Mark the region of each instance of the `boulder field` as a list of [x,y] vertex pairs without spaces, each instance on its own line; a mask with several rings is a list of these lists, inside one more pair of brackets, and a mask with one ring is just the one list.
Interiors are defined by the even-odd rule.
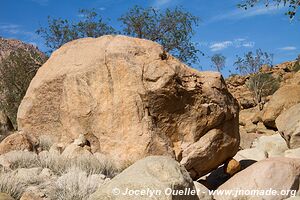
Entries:
[[238,126],[239,107],[237,102],[229,92],[221,75],[213,72],[200,72],[185,65],[164,51],[160,45],[151,41],[123,36],[105,36],[95,39],[91,38],[79,39],[66,44],[52,54],[50,58],[38,71],[31,83],[18,111],[18,123],[19,131],[38,139],[42,136],[50,137],[53,141],[66,145],[73,142],[80,135],[84,135],[92,152],[101,152],[121,162],[130,163],[150,155],[163,155],[175,158],[188,170],[193,179],[201,177],[235,155],[239,147],[239,133]]

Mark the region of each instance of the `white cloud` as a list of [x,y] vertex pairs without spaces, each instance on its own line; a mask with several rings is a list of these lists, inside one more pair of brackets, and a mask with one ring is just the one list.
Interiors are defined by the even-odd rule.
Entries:
[[284,47],[278,49],[280,50],[287,51],[292,51],[297,50],[297,48],[293,46],[288,46]]
[[232,41],[224,41],[222,42],[218,42],[211,45],[208,47],[212,50],[210,51],[219,51],[227,48],[232,45]]
[[261,6],[257,6],[252,8],[247,9],[249,10],[239,9],[235,9],[233,10],[220,15],[218,15],[208,20],[208,23],[225,20],[239,20],[252,17],[264,15],[273,15],[279,13],[285,7],[281,5],[277,6],[276,5],[265,7],[267,6],[262,5]]
[[215,42],[208,44],[202,43],[202,45],[207,46],[209,47],[211,51],[218,51],[223,50],[229,47],[239,48],[243,47],[248,48],[253,48],[255,46],[255,42],[250,41],[246,41],[248,40],[244,38],[236,38],[238,39],[223,41],[219,42]]

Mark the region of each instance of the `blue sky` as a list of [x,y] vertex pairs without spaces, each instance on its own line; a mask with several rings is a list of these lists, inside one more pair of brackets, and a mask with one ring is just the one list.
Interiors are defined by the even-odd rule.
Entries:
[[104,19],[110,19],[110,22],[114,27],[119,28],[121,24],[116,20],[130,8],[135,5],[148,6],[153,6],[161,9],[170,8],[177,6],[181,6],[201,19],[201,23],[196,29],[196,34],[193,38],[199,49],[206,54],[204,57],[199,55],[201,60],[200,64],[193,67],[205,70],[211,70],[210,56],[216,53],[221,53],[227,57],[226,67],[223,71],[223,75],[227,76],[230,70],[234,72],[233,64],[236,59],[236,55],[242,55],[249,51],[254,51],[260,47],[263,51],[274,53],[274,64],[290,60],[294,60],[300,52],[300,20],[295,19],[292,23],[284,13],[287,8],[280,6],[272,6],[268,9],[263,6],[258,6],[247,11],[239,9],[235,6],[241,1],[237,0],[229,0],[225,1],[217,0],[130,0],[1,0],[0,25],[0,36],[7,38],[16,38],[37,45],[41,50],[46,51],[43,41],[35,32],[40,25],[45,26],[47,23],[47,16],[67,18],[75,20],[79,18],[78,11],[81,8],[94,8],[101,14]]

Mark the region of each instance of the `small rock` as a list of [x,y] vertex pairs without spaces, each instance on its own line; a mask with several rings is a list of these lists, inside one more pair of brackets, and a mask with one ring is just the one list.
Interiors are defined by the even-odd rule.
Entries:
[[22,194],[22,198],[21,196],[20,200],[43,200],[43,198],[38,194],[36,194],[30,191],[26,191]]
[[61,155],[66,157],[69,158],[74,158],[80,156],[87,157],[92,155],[92,153],[90,151],[83,147],[77,145],[73,143],[69,145],[68,145],[62,153]]
[[240,172],[241,167],[240,163],[236,160],[235,159],[231,159],[229,160],[225,163],[224,168],[225,173],[229,174],[231,176],[238,172],[239,170]]

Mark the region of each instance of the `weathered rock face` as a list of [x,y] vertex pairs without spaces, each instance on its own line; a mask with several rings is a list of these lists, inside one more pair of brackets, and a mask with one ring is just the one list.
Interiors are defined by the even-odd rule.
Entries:
[[[168,188],[169,188],[175,191],[184,190],[186,189],[195,190],[195,187],[191,178],[190,178],[188,173],[183,166],[171,158],[162,156],[150,156],[139,161],[134,164],[115,177],[108,183],[99,187],[99,189],[93,194],[91,196],[88,200],[111,200],[120,199],[127,200],[141,199],[146,200],[150,199],[165,200],[199,200],[197,194],[191,195],[168,195]],[[148,189],[152,191],[161,191],[161,194],[155,193],[150,197],[151,193],[147,193],[139,195],[125,195],[127,190],[143,190]]]
[[242,109],[246,109],[251,108],[256,106],[255,99],[254,101],[253,95],[246,85],[246,82],[249,78],[249,76],[242,76],[236,75],[229,77],[226,81],[227,86],[228,84],[228,89],[232,94],[238,101]]
[[[218,188],[220,190],[236,190],[237,188],[240,190],[263,190],[267,191],[271,188],[278,191],[279,193],[275,195],[248,196],[241,197],[242,195],[235,198],[229,195],[227,196],[224,195],[220,196],[216,195],[213,197],[217,200],[245,199],[274,200],[281,200],[289,197],[295,195],[295,191],[299,190],[300,161],[300,159],[282,158],[271,158],[255,163],[249,167],[242,171],[238,173]],[[281,190],[296,190],[292,193],[284,194],[280,194]]]
[[54,52],[50,59],[39,70],[32,82],[19,108],[18,115],[18,123],[19,129],[34,136],[47,135],[60,142],[70,143],[82,133],[90,143],[92,152],[98,151],[109,155],[123,161],[134,161],[149,155],[170,155],[183,163],[189,171],[193,171],[194,177],[200,176],[222,163],[237,152],[239,144],[238,121],[238,106],[237,102],[228,91],[223,79],[219,73],[205,72],[199,72],[186,66],[168,54],[166,59],[162,59],[163,48],[154,42],[122,36],[106,36],[95,39],[89,38],[77,40],[69,43]]
[[300,131],[300,104],[298,104],[293,106],[281,114],[276,120],[276,125],[280,133],[286,141],[289,148],[300,148],[300,135],[299,137]]
[[262,118],[263,121],[266,126],[272,128],[277,128],[275,122],[276,118],[285,110],[300,102],[300,84],[288,84],[281,87],[274,93],[269,102],[264,109],[264,112]]

